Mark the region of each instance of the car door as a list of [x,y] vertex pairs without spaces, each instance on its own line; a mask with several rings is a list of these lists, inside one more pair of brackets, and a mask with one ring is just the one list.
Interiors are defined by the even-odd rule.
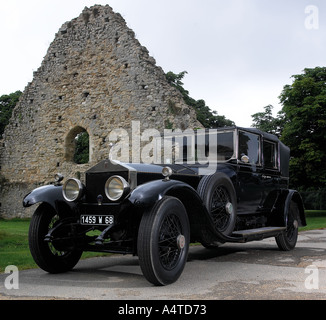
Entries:
[[262,158],[261,153],[262,143],[262,139],[261,135],[255,133],[239,130],[238,133],[238,171],[237,178],[238,214],[247,214],[256,213],[260,208],[264,195],[264,185],[262,177]]
[[277,195],[277,191],[280,186],[280,173],[279,152],[278,143],[275,141],[264,139],[263,143],[262,154],[263,165],[262,182],[264,186],[264,194],[262,206],[264,211],[267,213],[270,212],[275,202]]

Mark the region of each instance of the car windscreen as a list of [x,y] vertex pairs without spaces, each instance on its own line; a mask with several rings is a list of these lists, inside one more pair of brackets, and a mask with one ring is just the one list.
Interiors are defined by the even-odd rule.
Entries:
[[234,131],[221,131],[214,129],[209,130],[199,130],[190,134],[182,134],[164,137],[162,147],[164,146],[164,163],[182,163],[193,164],[197,163],[201,164],[205,164],[209,162],[229,161],[234,155]]

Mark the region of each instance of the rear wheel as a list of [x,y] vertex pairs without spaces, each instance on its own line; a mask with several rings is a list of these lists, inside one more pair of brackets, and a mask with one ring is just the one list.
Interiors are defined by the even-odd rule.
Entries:
[[29,231],[29,245],[31,253],[35,261],[40,268],[50,273],[59,273],[71,270],[78,262],[82,254],[83,250],[72,249],[74,248],[68,250],[64,243],[46,242],[45,237],[48,233],[50,229],[57,225],[61,220],[54,210],[48,204],[41,204],[36,210],[31,220]]
[[275,238],[278,246],[280,250],[285,251],[289,251],[295,248],[297,242],[298,234],[298,224],[299,210],[298,206],[293,200],[290,204],[289,212],[287,220],[287,227],[285,231],[281,234]]
[[190,236],[190,228],[187,213],[182,203],[177,199],[173,197],[164,197],[149,211],[144,214],[140,224],[138,238],[138,253],[140,266],[144,275],[147,280],[155,285],[166,285],[175,282],[180,276],[184,268],[187,258],[189,248]]

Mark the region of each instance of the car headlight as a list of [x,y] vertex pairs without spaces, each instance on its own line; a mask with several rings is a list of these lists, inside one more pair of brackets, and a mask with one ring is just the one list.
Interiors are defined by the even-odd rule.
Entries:
[[105,185],[105,193],[109,200],[113,201],[117,201],[118,200],[124,195],[130,191],[130,187],[129,184],[123,177],[119,176],[111,176],[107,181]]
[[68,179],[64,184],[63,189],[63,196],[65,200],[71,202],[80,200],[83,195],[84,191],[84,187],[82,183],[78,179],[70,178],[72,179]]

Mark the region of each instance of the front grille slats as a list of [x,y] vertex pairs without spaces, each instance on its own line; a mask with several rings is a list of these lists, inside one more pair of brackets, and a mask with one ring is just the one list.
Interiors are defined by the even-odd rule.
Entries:
[[111,203],[111,201],[106,197],[104,188],[106,182],[110,177],[114,175],[118,175],[122,177],[128,181],[128,172],[101,172],[97,173],[90,173],[86,174],[86,202],[89,203],[97,203],[97,196],[102,194],[103,198],[103,203]]

